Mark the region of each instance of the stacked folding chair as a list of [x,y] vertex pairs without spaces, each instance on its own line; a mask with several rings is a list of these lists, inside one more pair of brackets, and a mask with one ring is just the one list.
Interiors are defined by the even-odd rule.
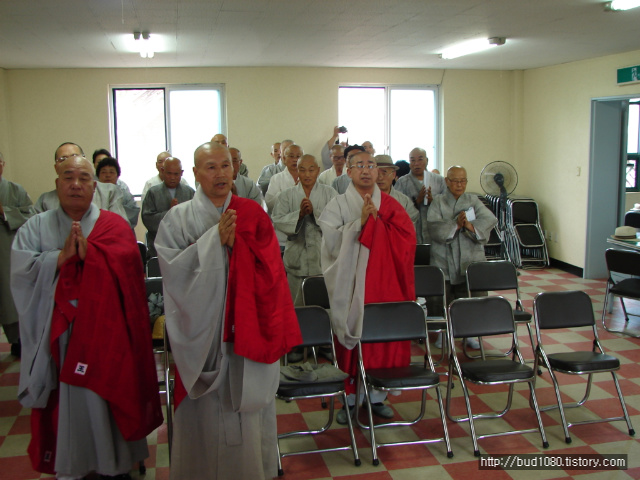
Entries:
[[549,266],[549,260],[547,248],[539,217],[538,205],[533,199],[525,197],[508,198],[503,202],[499,196],[486,195],[487,199],[491,209],[498,219],[498,233],[503,235],[508,259],[518,268],[527,269],[541,269]]

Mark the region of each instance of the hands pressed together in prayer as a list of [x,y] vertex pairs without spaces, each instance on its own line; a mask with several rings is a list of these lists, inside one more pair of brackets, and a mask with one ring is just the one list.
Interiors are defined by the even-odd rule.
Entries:
[[313,213],[313,206],[311,202],[308,197],[307,199],[306,196],[301,202],[300,207],[300,211],[299,218],[303,218],[304,216],[309,215]]
[[475,229],[472,223],[467,220],[466,213],[467,212],[463,211],[458,214],[457,219],[457,229],[465,228],[470,231],[470,232],[475,233]]
[[364,197],[364,203],[362,211],[361,222],[361,226],[365,224],[370,214],[374,218],[372,219],[376,220],[378,211],[374,204],[370,194],[366,194]]
[[172,208],[175,207],[179,203],[177,198],[173,198],[170,203],[170,207],[168,208]]
[[420,206],[421,204],[422,206],[425,196],[427,199],[427,201],[429,205],[431,204],[433,199],[431,191],[431,187],[427,188],[423,185],[419,192],[419,193],[416,199],[416,205]]
[[83,262],[87,252],[87,240],[84,236],[79,221],[72,222],[71,230],[58,257],[57,266],[58,269],[69,259],[77,254]]
[[236,211],[228,209],[224,212],[221,217],[218,226],[221,244],[232,248],[235,240],[236,221],[237,217]]

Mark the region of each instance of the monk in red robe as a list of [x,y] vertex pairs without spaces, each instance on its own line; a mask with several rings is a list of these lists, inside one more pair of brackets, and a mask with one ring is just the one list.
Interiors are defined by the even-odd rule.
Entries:
[[[321,257],[322,267],[330,298],[332,326],[337,339],[336,354],[339,367],[351,375],[347,382],[348,391],[354,393],[357,371],[357,353],[354,349],[361,334],[364,305],[370,303],[415,300],[414,273],[413,266],[416,237],[412,221],[402,206],[392,197],[380,191],[376,183],[378,176],[376,163],[372,156],[364,151],[349,158],[347,173],[352,181],[345,194],[335,197],[325,208],[319,220],[323,235]],[[363,352],[365,368],[380,368],[406,366],[410,364],[410,342],[394,342],[392,343],[363,345]],[[381,402],[386,396],[375,390],[372,394],[372,409],[374,413],[385,418],[391,418],[394,412]],[[338,423],[346,423],[346,410],[338,413]],[[349,401],[355,404],[355,395],[350,395]]]

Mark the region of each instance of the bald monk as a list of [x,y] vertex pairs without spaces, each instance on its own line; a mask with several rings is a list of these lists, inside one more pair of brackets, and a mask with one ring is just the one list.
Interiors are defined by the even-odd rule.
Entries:
[[82,478],[91,473],[127,479],[133,464],[149,456],[145,437],[163,422],[157,386],[156,370],[152,352],[149,347],[150,331],[142,265],[137,244],[128,222],[112,212],[98,209],[92,202],[95,186],[93,165],[81,155],[67,155],[58,165],[56,187],[60,207],[32,217],[18,232],[11,251],[12,291],[20,319],[22,354],[18,398],[24,407],[31,408],[31,440],[28,451],[34,470],[55,475],[59,478]]

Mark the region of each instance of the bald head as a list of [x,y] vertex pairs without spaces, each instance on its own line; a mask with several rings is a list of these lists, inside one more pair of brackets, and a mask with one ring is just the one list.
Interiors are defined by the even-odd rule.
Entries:
[[466,169],[460,166],[451,166],[447,171],[447,175],[445,180],[448,188],[452,195],[457,199],[463,194],[465,193],[467,185],[467,174]]
[[219,134],[214,135],[211,140],[211,143],[217,143],[228,147],[228,142],[227,137],[223,134],[219,133]]
[[231,162],[231,155],[227,147],[216,142],[208,142],[201,145],[195,150],[194,155],[194,167],[199,168],[202,161],[204,157],[209,155],[213,153],[224,152],[228,157],[229,162]]
[[60,202],[60,206],[72,219],[76,221],[80,220],[90,207],[91,205],[96,183],[94,180],[95,171],[91,162],[81,156],[70,157],[56,164],[56,170],[58,174],[58,178],[56,178],[56,189]]
[[163,170],[164,182],[167,188],[173,189],[177,187],[180,183],[182,177],[183,171],[181,161],[177,158],[173,157],[169,157],[165,159],[162,169]]

